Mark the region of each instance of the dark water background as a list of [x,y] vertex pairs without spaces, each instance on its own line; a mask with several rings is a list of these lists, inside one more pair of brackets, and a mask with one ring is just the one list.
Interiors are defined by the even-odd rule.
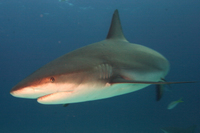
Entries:
[[[51,105],[53,106],[42,105],[33,100],[14,98],[9,93],[10,89],[21,80],[40,67],[52,60],[66,53],[85,45],[103,40],[107,34],[113,12],[117,8],[119,11],[124,34],[129,41],[147,46],[156,50],[163,54],[171,62],[171,69],[166,79],[170,81],[200,80],[200,1],[196,0],[169,0],[165,1],[155,0],[100,0],[73,0],[66,2],[60,2],[56,0],[0,0],[0,64],[0,103],[1,107],[0,112],[0,132],[3,133],[99,133],[161,133],[160,127],[170,126],[187,127],[196,123],[197,127],[196,133],[200,133],[200,90],[199,83],[191,84],[171,85],[170,91],[166,91],[163,99],[159,102],[155,101],[154,85],[139,91],[125,95],[103,100],[73,104],[65,108],[60,105]],[[180,104],[172,110],[167,110],[167,105],[172,101],[177,100],[182,97],[184,102]]]

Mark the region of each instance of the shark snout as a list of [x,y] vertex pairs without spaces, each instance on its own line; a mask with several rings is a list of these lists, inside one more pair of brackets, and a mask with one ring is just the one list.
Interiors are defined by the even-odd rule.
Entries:
[[[22,82],[18,84],[11,89],[10,94],[15,97],[23,98],[36,99],[40,97],[54,93],[58,91],[59,91],[55,86],[55,84],[51,83],[35,82],[35,80],[32,81],[34,82],[28,81],[30,82]],[[59,88],[58,85],[57,87]]]
[[15,86],[11,89],[10,94],[15,97],[23,98],[36,99],[42,96],[47,95],[53,93],[54,93],[58,90],[54,89],[49,89],[52,88],[48,85],[39,85],[41,84],[35,85],[30,85],[32,84],[28,85],[19,84]]
[[11,91],[10,92],[11,95],[15,97],[23,98],[27,98],[34,99],[39,97],[45,95],[44,91],[43,94],[39,88],[29,87],[13,87]]

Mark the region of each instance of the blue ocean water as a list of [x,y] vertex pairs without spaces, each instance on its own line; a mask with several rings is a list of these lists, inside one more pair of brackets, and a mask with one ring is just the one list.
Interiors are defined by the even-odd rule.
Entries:
[[[103,40],[106,36],[109,28],[112,15],[115,9],[119,10],[122,25],[125,36],[131,42],[141,44],[160,52],[170,61],[171,67],[170,71],[166,78],[167,81],[188,81],[200,80],[200,35],[200,2],[196,0],[175,0],[162,1],[156,0],[152,1],[148,0],[107,0],[98,1],[94,0],[70,0],[66,1],[50,0],[0,0],[0,75],[1,92],[0,99],[1,108],[0,111],[0,132],[3,133],[90,133],[162,133],[160,128],[168,126],[186,127],[193,125],[197,125],[196,133],[200,133],[200,92],[199,83],[172,85],[166,91],[161,101],[155,102],[155,86],[151,86],[136,92],[112,98],[102,100],[73,104],[65,108],[60,105],[40,105],[36,100],[22,99],[12,97],[9,93],[10,89],[20,81],[34,71],[50,61],[68,52],[86,45]],[[173,101],[177,100],[182,97],[184,102],[180,104],[172,110],[167,109],[168,104]]]

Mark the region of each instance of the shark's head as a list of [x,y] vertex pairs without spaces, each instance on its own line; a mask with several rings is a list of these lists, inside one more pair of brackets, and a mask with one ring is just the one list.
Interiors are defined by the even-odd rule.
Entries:
[[[82,101],[86,101],[92,99],[96,99],[92,97],[83,98],[78,95],[84,95],[84,93],[88,93],[88,95],[97,89],[106,86],[106,84],[110,78],[112,74],[112,70],[111,66],[105,65],[99,65],[96,67],[91,67],[87,65],[90,63],[85,63],[85,65],[79,67],[76,63],[78,59],[69,60],[67,59],[68,55],[59,58],[47,64],[36,71],[20,82],[15,86],[11,89],[10,94],[14,96],[14,97],[34,99],[38,99],[38,102],[45,104],[60,104],[69,102],[69,103],[73,102]],[[83,64],[88,59],[82,59],[77,63]],[[90,90],[94,87],[95,89]],[[104,71],[103,73],[102,75],[102,71]]]
[[33,99],[46,95],[57,92],[59,90],[60,90],[59,86],[57,86],[58,82],[62,82],[63,79],[64,81],[65,76],[59,75],[59,73],[57,73],[57,74],[50,70],[53,70],[53,67],[52,69],[48,69],[48,65],[47,67],[44,67],[36,71],[20,82],[15,86],[12,88],[10,92],[11,94],[12,95],[16,97],[27,98],[33,98]]

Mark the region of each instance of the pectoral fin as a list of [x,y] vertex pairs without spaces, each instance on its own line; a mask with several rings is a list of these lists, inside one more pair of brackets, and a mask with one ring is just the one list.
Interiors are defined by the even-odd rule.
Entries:
[[160,101],[160,99],[161,99],[163,95],[164,85],[162,84],[157,84],[156,87],[156,101]]
[[156,101],[159,101],[162,97],[165,83],[166,84],[175,84],[190,83],[195,83],[199,81],[185,81],[171,82],[167,82],[164,80],[163,80],[159,82],[144,81],[140,81],[128,80],[121,78],[116,78],[114,79],[109,83],[114,84],[125,83],[140,84],[155,84],[156,86]]
[[110,84],[125,83],[140,84],[155,84],[159,85],[168,84],[175,84],[190,83],[195,83],[199,81],[184,81],[170,82],[158,82],[144,81],[140,81],[128,80],[121,78],[114,78],[116,79],[112,79],[110,82]]

